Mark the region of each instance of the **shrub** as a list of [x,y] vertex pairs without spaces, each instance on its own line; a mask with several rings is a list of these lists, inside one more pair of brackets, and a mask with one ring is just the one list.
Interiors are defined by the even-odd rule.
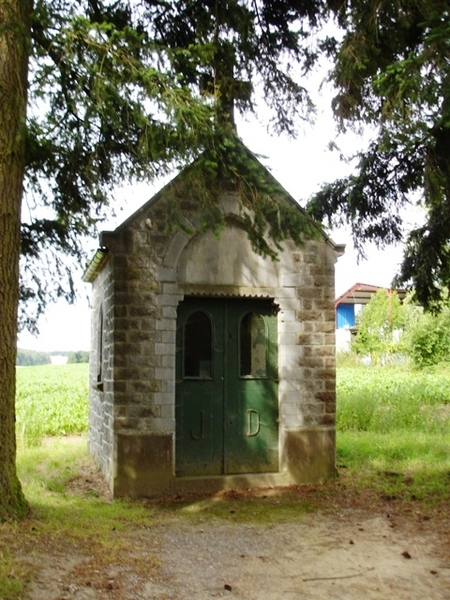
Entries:
[[450,310],[446,307],[439,315],[433,315],[424,313],[413,323],[409,326],[405,341],[405,350],[418,366],[424,366],[438,364],[439,362],[449,360],[450,354]]

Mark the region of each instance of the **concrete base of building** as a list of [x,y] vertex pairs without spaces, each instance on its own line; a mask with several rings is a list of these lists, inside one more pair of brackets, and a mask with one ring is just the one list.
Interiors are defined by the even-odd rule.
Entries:
[[235,475],[231,474],[224,475],[175,477],[174,445],[172,435],[116,435],[116,458],[115,475],[112,482],[112,492],[115,497],[167,497],[186,494],[209,494],[229,490],[261,488],[318,483],[326,480],[336,475],[335,460],[335,433],[334,429],[318,428],[312,428],[285,432],[280,450],[279,471],[274,473],[252,473]]

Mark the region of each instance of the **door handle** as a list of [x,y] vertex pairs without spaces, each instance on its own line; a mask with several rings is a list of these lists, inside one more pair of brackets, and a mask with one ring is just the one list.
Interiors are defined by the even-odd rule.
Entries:
[[191,438],[197,441],[204,439],[204,431],[203,433],[204,427],[204,412],[200,410],[200,431],[199,435],[194,435],[193,431],[191,429],[190,431]]
[[[259,413],[254,409],[247,409],[248,425],[248,427],[246,435],[248,437],[253,437],[259,434],[261,425]],[[256,415],[256,428],[252,430],[252,415]]]

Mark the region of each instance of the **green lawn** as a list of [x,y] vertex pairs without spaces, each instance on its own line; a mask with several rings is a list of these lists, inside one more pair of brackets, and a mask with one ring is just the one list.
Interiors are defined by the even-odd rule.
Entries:
[[411,368],[375,367],[339,368],[337,375],[337,467],[350,469],[357,474],[362,484],[402,498],[438,502],[449,497],[450,491],[450,370],[446,364],[429,369],[419,370]]

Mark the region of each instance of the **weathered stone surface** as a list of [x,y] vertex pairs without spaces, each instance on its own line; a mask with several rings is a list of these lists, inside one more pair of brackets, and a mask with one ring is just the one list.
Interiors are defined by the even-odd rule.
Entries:
[[[115,496],[141,497],[165,494],[169,493],[173,470],[172,465],[172,440],[170,435],[145,435],[140,434],[124,435],[118,434],[115,439],[117,450],[117,467],[113,485],[113,492]],[[152,490],[158,490],[155,494]]]
[[336,472],[335,463],[335,432],[333,428],[309,428],[305,427],[302,431],[288,431],[286,435],[286,468],[289,473],[291,479],[298,483],[304,483],[319,482],[330,477]]

